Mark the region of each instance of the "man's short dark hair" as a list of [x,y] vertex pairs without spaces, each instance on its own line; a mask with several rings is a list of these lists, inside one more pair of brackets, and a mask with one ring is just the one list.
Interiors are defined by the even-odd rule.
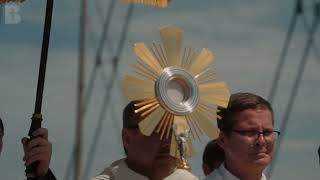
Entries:
[[[123,111],[123,129],[138,129],[138,123],[140,118],[139,114],[135,113],[135,104],[139,102],[137,101],[130,101],[126,106]],[[123,146],[126,156],[128,153],[127,149]]]
[[225,158],[224,150],[219,146],[216,139],[211,141],[206,145],[206,146],[204,150],[202,160],[203,160],[203,164],[205,164],[210,167],[211,170],[213,170],[213,164],[216,162],[223,162]]
[[273,110],[269,102],[263,98],[255,94],[249,93],[236,93],[231,95],[228,106],[226,109],[218,107],[219,111],[217,114],[222,118],[218,120],[218,125],[219,129],[228,135],[230,134],[233,128],[236,123],[236,121],[235,117],[237,113],[248,109],[266,108],[271,112],[272,116],[272,124],[273,122]]
[[137,128],[138,126],[138,122],[140,117],[138,116],[140,115],[134,112],[135,108],[135,104],[139,101],[131,101],[131,102],[127,104],[123,111],[123,128]]

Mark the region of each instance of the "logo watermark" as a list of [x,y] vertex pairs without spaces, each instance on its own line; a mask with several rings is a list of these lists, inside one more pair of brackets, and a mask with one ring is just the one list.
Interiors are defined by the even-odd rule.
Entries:
[[8,3],[0,4],[0,24],[18,24],[22,22],[21,11],[20,5],[19,3],[12,2]]

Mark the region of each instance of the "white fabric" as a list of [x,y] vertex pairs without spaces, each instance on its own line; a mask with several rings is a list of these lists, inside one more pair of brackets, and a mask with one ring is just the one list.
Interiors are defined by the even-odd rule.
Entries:
[[129,168],[128,167],[124,159],[122,159],[112,163],[110,167],[106,168],[100,175],[96,177],[91,179],[92,180],[148,180],[148,178],[142,175],[137,173]]
[[[224,163],[223,163],[218,167],[220,168],[216,169],[207,176],[204,180],[240,180],[239,178],[235,176],[230,172],[226,169]],[[267,180],[264,174],[262,174],[261,180]]]
[[[142,175],[135,172],[129,168],[128,167],[124,159],[123,159],[113,162],[110,167],[106,168],[101,174],[91,179],[92,180],[148,180],[148,178]],[[198,178],[189,172],[185,170],[180,169],[176,169],[174,172],[164,179],[165,180],[199,180]]]
[[185,170],[181,169],[176,169],[173,173],[164,179],[165,180],[199,180],[199,178],[198,178],[191,173]]

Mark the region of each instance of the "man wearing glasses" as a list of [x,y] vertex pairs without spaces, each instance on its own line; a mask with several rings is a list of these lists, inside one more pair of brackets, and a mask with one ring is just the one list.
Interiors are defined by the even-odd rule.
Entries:
[[220,109],[218,115],[222,117],[218,122],[218,126],[220,130],[218,141],[219,146],[223,147],[225,154],[225,161],[218,169],[214,171],[206,177],[206,180],[266,180],[263,170],[269,165],[273,157],[275,142],[280,132],[274,130],[274,126],[273,111],[271,106],[268,101],[257,95],[249,93],[236,93],[231,96],[227,109]]

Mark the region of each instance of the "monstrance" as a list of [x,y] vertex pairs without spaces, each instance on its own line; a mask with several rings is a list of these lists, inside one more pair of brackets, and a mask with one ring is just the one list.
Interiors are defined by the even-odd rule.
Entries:
[[7,3],[12,2],[21,3],[25,1],[26,0],[0,0],[0,4],[3,3]]
[[[140,42],[134,44],[133,50],[138,59],[136,64],[131,65],[132,73],[125,75],[123,83],[123,89],[126,96],[133,101],[138,101],[135,105],[135,113],[139,114],[141,118],[139,124],[140,132],[149,137],[153,132],[160,133],[160,139],[171,137],[170,155],[180,158],[180,154],[175,136],[175,134],[182,134],[184,137],[190,130],[191,137],[199,139],[202,134],[206,134],[211,140],[218,136],[219,130],[213,123],[219,116],[216,114],[218,106],[225,108],[227,107],[230,95],[227,85],[223,82],[215,82],[216,79],[215,72],[208,66],[213,63],[214,58],[213,54],[209,49],[205,48],[199,51],[192,48],[183,48],[183,31],[172,25],[167,25],[160,28],[161,43],[153,43],[148,48],[144,43]],[[188,138],[187,149],[185,153],[186,157],[190,157],[192,151],[190,138]]]
[[147,5],[154,6],[161,8],[164,8],[168,6],[168,3],[172,0],[124,0],[125,2],[132,3],[136,3],[143,4]]

